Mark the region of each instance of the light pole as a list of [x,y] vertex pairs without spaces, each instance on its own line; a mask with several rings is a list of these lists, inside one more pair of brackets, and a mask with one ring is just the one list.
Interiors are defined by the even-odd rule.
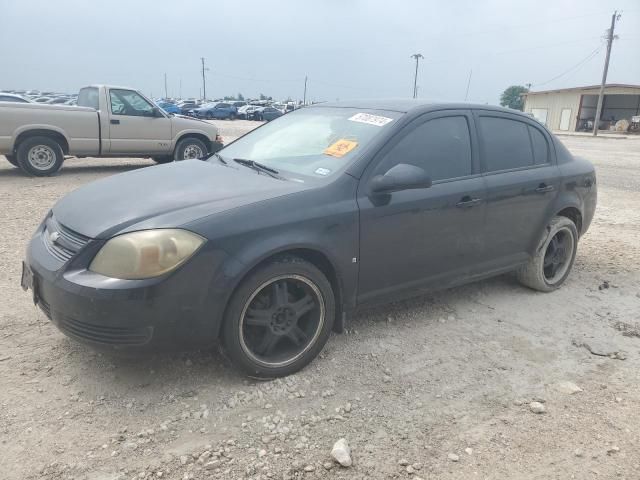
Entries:
[[418,53],[411,55],[411,58],[415,58],[416,62],[414,79],[413,98],[417,98],[417,77],[418,71],[419,59],[424,59],[423,55],[419,53]]

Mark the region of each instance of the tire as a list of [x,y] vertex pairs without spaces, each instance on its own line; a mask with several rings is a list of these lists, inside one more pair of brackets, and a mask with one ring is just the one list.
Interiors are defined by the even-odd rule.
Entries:
[[519,282],[532,289],[544,292],[549,292],[557,289],[564,283],[571,271],[576,255],[579,235],[576,226],[573,221],[566,217],[556,216],[551,221],[546,228],[535,252],[527,264],[520,268],[517,272]]
[[208,154],[209,150],[206,144],[201,140],[195,137],[187,137],[180,140],[176,146],[174,153],[173,159],[177,161],[202,158]]
[[229,117],[229,120],[236,120],[237,116],[235,113],[231,113]]
[[[294,256],[283,256],[275,259],[246,278],[232,295],[223,319],[223,346],[235,365],[249,376],[260,378],[272,378],[290,375],[304,368],[320,353],[331,333],[335,316],[335,297],[330,283],[321,271],[311,263]],[[282,284],[288,285],[283,289]]]
[[17,167],[19,167],[17,160],[17,158],[13,155],[5,155],[5,159],[6,158],[8,162]]
[[26,173],[33,176],[49,176],[55,174],[61,167],[64,160],[64,156],[62,148],[56,141],[51,138],[42,136],[34,136],[28,138],[19,144],[17,151],[17,158],[18,166]]
[[156,163],[160,164],[164,164],[169,163],[174,161],[174,157],[172,156],[163,156],[159,157],[152,157],[152,158]]
[[214,119],[214,116],[212,112],[207,112],[205,116],[206,116],[207,119],[212,120]]

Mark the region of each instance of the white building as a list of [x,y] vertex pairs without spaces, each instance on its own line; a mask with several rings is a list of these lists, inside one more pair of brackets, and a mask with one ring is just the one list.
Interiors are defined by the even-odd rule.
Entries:
[[[526,93],[524,111],[529,113],[552,130],[569,131],[591,131],[596,112],[597,102],[600,86],[588,86]],[[605,89],[600,125],[600,129],[609,129],[610,124],[622,119],[631,121],[631,117],[640,115],[640,85],[608,84]]]

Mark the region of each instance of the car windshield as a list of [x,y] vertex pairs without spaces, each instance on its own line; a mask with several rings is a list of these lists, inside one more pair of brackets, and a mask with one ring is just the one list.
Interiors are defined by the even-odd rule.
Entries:
[[350,108],[315,107],[302,109],[283,116],[250,133],[234,142],[219,153],[226,159],[243,159],[255,161],[275,169],[313,177],[327,177],[345,169],[371,141],[402,115],[397,112],[383,112]]

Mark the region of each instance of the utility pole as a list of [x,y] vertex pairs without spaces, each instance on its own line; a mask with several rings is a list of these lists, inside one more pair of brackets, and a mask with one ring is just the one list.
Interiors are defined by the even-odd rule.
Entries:
[[164,83],[165,99],[168,99],[167,86],[167,76],[165,72],[164,75]]
[[201,57],[202,67],[202,72],[203,92],[203,97],[202,95],[203,100],[206,100],[206,85],[205,70],[209,70],[205,68],[205,58],[203,57]]
[[415,73],[414,78],[413,99],[417,98],[417,79],[418,69],[419,59],[424,58],[422,54],[418,53],[411,55],[411,58],[415,58],[416,62]]
[[471,69],[469,74],[468,81],[465,94],[464,101],[467,101],[469,92],[472,75],[472,69]]
[[596,113],[594,121],[593,136],[597,136],[601,114],[602,114],[602,108],[604,97],[604,93],[608,71],[609,63],[613,40],[615,39],[614,33],[616,21],[620,19],[621,15],[614,11],[611,18],[611,25],[607,32],[607,48],[603,73],[598,99]]
[[306,105],[307,86],[307,82],[308,78],[309,77],[305,76],[304,87],[303,104],[304,105]]

